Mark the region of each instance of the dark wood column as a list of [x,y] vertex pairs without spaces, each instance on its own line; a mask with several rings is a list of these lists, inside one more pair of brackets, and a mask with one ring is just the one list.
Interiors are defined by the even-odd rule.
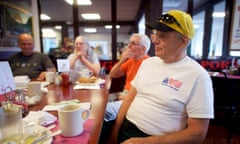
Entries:
[[64,37],[68,37],[69,36],[68,33],[68,25],[67,24],[63,24],[61,25],[62,27],[61,31],[62,39],[62,41]]
[[229,48],[231,36],[230,34],[231,32],[231,24],[233,17],[233,15],[232,15],[234,11],[234,1],[225,1],[225,8],[226,6],[225,11],[226,15],[224,19],[224,26],[223,41],[222,57],[224,59],[228,57],[229,55],[229,50],[230,50]]
[[193,16],[193,12],[194,6],[193,0],[188,0],[187,12],[192,16]]
[[[146,21],[146,23],[151,23],[155,22],[158,18],[160,16],[161,16],[163,9],[163,0],[157,0],[159,1],[153,0],[145,0],[145,5],[144,9]],[[152,44],[151,47],[148,53],[149,53],[150,56],[156,55],[155,54],[154,46]],[[146,29],[146,33],[150,38],[151,31],[152,30]]]
[[43,37],[42,34],[42,30],[40,29],[42,29],[41,25],[41,21],[40,17],[41,13],[41,0],[37,0],[38,11],[38,15],[37,19],[39,20],[39,29],[40,43],[40,51],[43,52],[44,52],[43,45],[43,39],[42,41]]
[[111,0],[111,6],[112,22],[112,60],[114,63],[117,59],[117,54],[116,50],[117,46],[117,34],[116,27],[117,23],[116,25],[117,10],[117,5],[116,0]]
[[203,59],[207,59],[208,58],[210,43],[211,38],[212,26],[212,21],[213,21],[212,17],[213,9],[213,5],[211,5],[207,7],[205,13],[205,18],[204,22],[205,20],[204,27],[204,32],[203,36],[204,34],[203,41],[203,53],[202,57]]
[[[188,0],[187,13],[188,13],[192,16],[193,16],[193,12],[194,6],[193,0]],[[191,55],[191,43],[187,49],[187,54],[190,55]]]
[[78,22],[79,24],[78,17],[78,9],[77,0],[74,0],[73,3],[73,23],[74,37],[75,39],[79,34],[79,25]]
[[[163,8],[163,0],[157,0],[159,1],[153,0],[145,0],[145,5],[144,9],[146,21],[146,23],[152,23],[154,22],[159,18],[157,17],[161,16]],[[149,34],[150,34],[150,33],[149,29],[146,29],[146,33]]]

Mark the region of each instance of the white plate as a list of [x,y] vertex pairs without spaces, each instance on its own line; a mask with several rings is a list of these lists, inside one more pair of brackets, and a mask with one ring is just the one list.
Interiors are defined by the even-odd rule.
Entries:
[[105,83],[105,80],[103,79],[98,78],[95,83],[81,83],[77,81],[76,80],[75,84],[86,86],[96,86],[94,85]]
[[97,84],[95,83],[84,83],[76,82],[77,85],[88,86],[95,86]]
[[[25,133],[22,135],[13,135],[11,139],[12,140],[4,140],[0,141],[1,144],[26,144],[25,139],[30,135]],[[52,132],[46,128],[41,126],[36,126],[35,129],[37,131],[42,131],[46,130],[47,134],[49,134],[49,136]],[[52,137],[48,138],[47,140],[42,143],[43,144],[51,144],[53,139]]]

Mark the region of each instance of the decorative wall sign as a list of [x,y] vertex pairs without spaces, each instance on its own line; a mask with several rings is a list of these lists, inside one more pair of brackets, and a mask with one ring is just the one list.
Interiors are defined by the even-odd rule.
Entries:
[[232,27],[231,36],[230,49],[233,50],[240,50],[240,0],[235,0],[235,2],[232,18],[233,16],[232,21]]
[[57,66],[58,72],[69,72],[70,70],[70,64],[68,59],[57,59]]

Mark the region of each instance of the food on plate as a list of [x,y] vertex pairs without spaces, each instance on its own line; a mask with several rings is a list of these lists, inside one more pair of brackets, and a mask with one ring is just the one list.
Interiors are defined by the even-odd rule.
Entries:
[[97,79],[95,76],[92,76],[88,78],[84,77],[79,78],[78,82],[81,83],[95,83]]

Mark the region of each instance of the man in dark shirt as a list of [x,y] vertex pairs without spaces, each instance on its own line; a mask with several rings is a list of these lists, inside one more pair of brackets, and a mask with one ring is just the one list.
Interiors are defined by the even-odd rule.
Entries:
[[18,46],[21,50],[22,51],[18,53],[11,56],[8,61],[10,65],[14,76],[21,75],[28,75],[30,79],[43,80],[45,79],[45,72],[48,71],[56,71],[56,69],[54,65],[48,56],[44,54],[38,52],[34,52],[34,43],[33,38],[30,34],[24,33],[22,34],[20,34],[18,38]]

